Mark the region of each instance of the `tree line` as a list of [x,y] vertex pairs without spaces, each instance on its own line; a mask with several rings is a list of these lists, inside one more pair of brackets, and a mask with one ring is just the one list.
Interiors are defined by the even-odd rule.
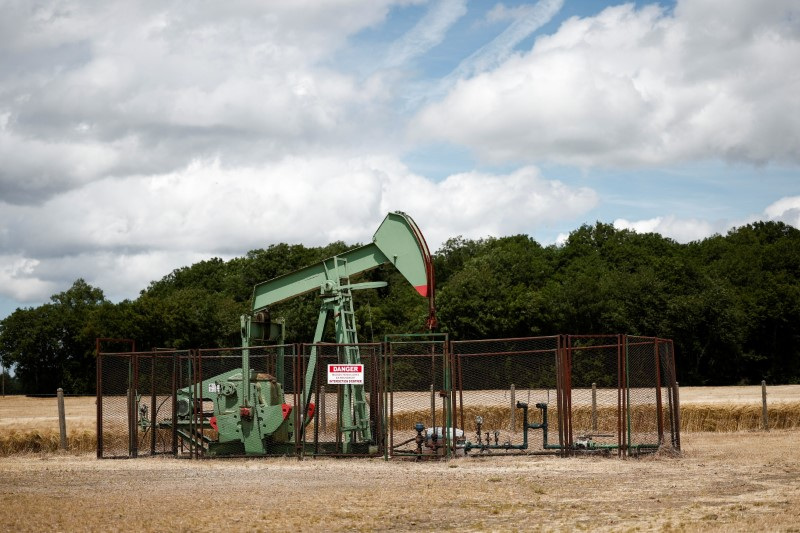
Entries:
[[[434,254],[439,330],[455,340],[538,336],[560,334],[631,334],[674,339],[678,379],[684,385],[715,385],[760,383],[800,383],[800,230],[779,222],[757,222],[699,241],[683,245],[657,234],[640,234],[600,222],[575,229],[562,245],[542,246],[527,235],[472,240],[458,237],[449,240]],[[0,354],[4,369],[12,366],[14,376],[5,375],[8,392],[51,393],[59,386],[72,393],[93,393],[95,384],[95,338],[135,338],[138,350],[227,347],[240,345],[239,316],[248,310],[253,285],[343,252],[353,246],[338,242],[322,247],[276,244],[227,261],[216,258],[179,268],[142,290],[137,298],[112,304],[101,290],[79,279],[44,305],[16,310],[0,322]],[[423,332],[428,305],[396,271],[387,266],[362,274],[362,281],[388,281],[387,287],[355,293],[358,332],[361,342],[380,341],[385,334]],[[280,304],[271,314],[286,317],[288,342],[311,341],[318,311],[317,296],[311,294]]]

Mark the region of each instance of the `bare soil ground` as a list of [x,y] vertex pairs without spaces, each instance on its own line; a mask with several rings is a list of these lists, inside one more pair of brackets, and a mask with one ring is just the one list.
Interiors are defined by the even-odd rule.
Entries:
[[[595,456],[564,459],[550,456],[458,458],[447,462],[385,461],[372,459],[256,459],[196,460],[161,458],[126,460],[96,460],[93,454],[31,454],[0,457],[0,531],[278,531],[403,531],[420,530],[501,531],[553,531],[576,530],[632,531],[800,531],[800,460],[797,455],[800,429],[766,432],[682,433],[683,453],[677,457],[663,455],[624,460]],[[56,399],[0,398],[0,434],[11,429],[57,430]],[[681,403],[760,403],[761,387],[699,388],[681,388]],[[94,398],[66,398],[67,427],[94,428]],[[794,402],[800,398],[800,386],[769,387],[769,402]]]
[[624,460],[604,457],[471,457],[442,462],[386,462],[379,460],[277,459],[197,461],[160,458],[100,461],[89,455],[31,455],[0,458],[0,523],[4,531],[313,531],[409,531],[413,530],[524,531],[604,530],[613,531],[800,531],[800,464],[795,453],[800,431],[776,431],[768,433],[693,433],[684,435],[684,451],[681,457],[658,456]]

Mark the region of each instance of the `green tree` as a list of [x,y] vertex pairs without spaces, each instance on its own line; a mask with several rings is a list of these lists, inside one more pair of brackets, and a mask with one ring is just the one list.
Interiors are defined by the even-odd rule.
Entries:
[[95,340],[86,335],[85,326],[92,311],[104,302],[102,290],[89,286],[83,279],[77,279],[69,290],[51,296],[51,302],[36,308],[18,309],[0,323],[0,349],[5,363],[13,364],[24,390],[30,393],[54,393],[58,386],[73,394],[93,393],[95,383],[93,350]]
[[[468,339],[521,336],[540,334],[544,324],[536,320],[537,291],[552,273],[551,251],[546,250],[527,236],[520,235],[498,239],[488,239],[473,250],[474,256],[465,260],[460,270],[452,274],[439,292],[438,308],[443,330],[448,332],[455,339]],[[464,252],[460,247],[458,254]]]

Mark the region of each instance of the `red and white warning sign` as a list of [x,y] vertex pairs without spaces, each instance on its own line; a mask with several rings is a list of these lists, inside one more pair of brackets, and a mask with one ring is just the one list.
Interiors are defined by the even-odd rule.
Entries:
[[364,364],[328,364],[328,384],[357,384],[364,385]]

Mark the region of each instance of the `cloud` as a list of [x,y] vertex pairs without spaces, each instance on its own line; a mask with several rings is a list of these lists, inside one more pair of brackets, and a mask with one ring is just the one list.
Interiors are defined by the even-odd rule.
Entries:
[[793,196],[791,197],[785,197],[775,202],[766,208],[765,213],[769,220],[780,221],[800,229],[800,196]]
[[9,131],[8,127],[0,126],[0,161],[4,161],[0,169],[0,199],[8,203],[17,204],[38,203],[43,199],[89,182],[112,170],[119,161],[121,147],[119,143],[104,144],[96,141],[84,142],[77,140],[43,140],[36,138],[26,138]]
[[655,218],[632,221],[620,218],[614,221],[614,226],[619,229],[628,229],[640,233],[657,233],[681,243],[686,243],[704,239],[717,234],[725,234],[730,230],[760,220],[778,221],[794,227],[800,229],[800,195],[782,198],[768,206],[763,213],[756,215],[751,215],[739,220],[727,220],[723,219],[711,221],[699,218],[681,218],[673,215],[661,216]]
[[[529,231],[538,224],[584,213],[598,202],[595,192],[547,180],[532,165],[507,174],[458,173],[438,183],[409,171],[396,154],[404,130],[390,125],[398,120],[392,88],[379,76],[361,80],[335,67],[336,53],[358,32],[382,24],[395,1],[351,0],[324,3],[290,0],[263,3],[245,0],[223,5],[85,0],[66,2],[12,3],[0,24],[0,145],[0,251],[5,265],[0,273],[0,295],[26,302],[41,300],[80,277],[104,289],[113,300],[132,296],[173,269],[213,256],[228,258],[278,242],[320,245],[336,240],[367,242],[388,210],[403,209],[416,218],[433,248],[457,233],[477,237]],[[445,0],[434,4],[414,28],[395,44],[393,62],[407,62],[436,46],[466,10],[463,0]],[[493,61],[501,60],[516,40],[503,37],[506,47]]]
[[[511,9],[498,5],[486,15],[490,22],[508,21],[504,29],[483,47],[465,27],[464,0],[430,1],[426,16],[391,47],[382,31],[401,27],[389,15],[394,7],[418,0],[274,0],[239,0],[222,4],[167,1],[46,0],[6,3],[0,22],[0,299],[41,302],[82,276],[114,300],[129,297],[172,270],[215,255],[225,259],[281,241],[316,246],[336,240],[366,243],[388,210],[406,210],[419,224],[434,250],[447,238],[563,231],[599,205],[599,193],[558,179],[542,163],[644,165],[713,157],[756,162],[797,161],[800,81],[789,74],[798,71],[796,8],[777,1],[762,6],[679,3],[671,13],[656,6],[610,8],[594,17],[569,19],[554,35],[539,38],[528,52],[518,48],[561,9],[562,0],[545,0]],[[400,155],[433,138],[460,151],[465,146],[484,157],[502,161],[502,171],[480,171],[449,159],[441,182],[413,172]],[[445,42],[448,53],[465,38],[465,60],[442,80],[404,68]],[[375,49],[362,51],[368,65],[380,64],[376,50],[392,50],[387,62],[400,67],[356,74],[343,58],[364,34]],[[722,224],[665,216],[650,225],[685,240]],[[767,209],[774,219],[797,220],[792,198]],[[415,103],[428,106],[410,120],[407,111],[415,89],[425,92]],[[459,43],[449,41],[457,28]]]
[[116,299],[132,296],[173,269],[213,256],[229,258],[279,242],[300,243],[311,246],[342,240],[349,243],[368,242],[387,211],[405,210],[419,223],[433,251],[455,234],[474,238],[531,232],[541,225],[580,216],[597,205],[597,194],[588,188],[572,188],[560,182],[545,179],[535,167],[526,167],[507,174],[466,173],[453,175],[438,183],[413,173],[392,155],[344,159],[334,157],[300,158],[292,156],[267,166],[226,167],[218,160],[200,160],[172,173],[101,179],[47,201],[42,210],[35,206],[10,206],[0,212],[0,247],[12,259],[0,274],[0,294],[31,301],[35,295],[43,299],[79,276],[107,291],[107,296]]
[[711,222],[706,220],[694,218],[681,218],[671,215],[636,221],[622,219],[616,219],[613,224],[615,228],[632,230],[638,233],[656,233],[681,243],[686,243],[701,240],[716,234],[725,232],[732,227],[728,221],[721,221]]
[[0,294],[8,296],[19,301],[26,301],[43,300],[48,296],[54,293],[57,285],[40,279],[35,272],[40,261],[31,258],[27,258],[17,255],[1,254],[0,259]]
[[585,214],[598,204],[598,196],[593,189],[571,187],[559,181],[544,179],[536,167],[528,166],[507,174],[492,174],[473,172],[452,175],[438,183],[413,175],[388,180],[384,186],[383,210],[396,209],[419,214],[417,221],[425,233],[429,243],[433,247],[456,235],[472,238],[508,235],[522,233],[530,234],[536,229],[556,221],[570,220]]
[[293,152],[346,149],[360,138],[362,145],[370,145],[368,118],[381,104],[374,93],[381,87],[361,86],[351,77],[321,65],[343,46],[349,36],[384,19],[392,2],[344,0],[319,5],[309,1],[275,1],[266,9],[262,2],[244,1],[217,6],[168,2],[117,2],[64,2],[14,3],[4,15],[0,52],[0,149],[0,200],[10,204],[35,204],[100,178],[180,170],[193,160],[220,157],[230,164],[267,162]]
[[482,47],[463,60],[453,72],[447,77],[446,82],[451,83],[461,79],[465,79],[494,68],[506,61],[513,52],[515,47],[522,41],[551,20],[556,15],[563,5],[563,0],[539,0],[536,4],[520,6],[511,10],[504,8],[500,4],[488,12],[487,17],[490,21],[508,19],[512,21],[508,28],[486,45]]
[[393,68],[406,65],[410,60],[418,57],[437,45],[440,44],[449,28],[457,21],[467,13],[466,0],[440,0],[434,4],[418,22],[389,48],[383,64],[383,68]]
[[499,66],[509,59],[515,52],[515,47],[552,19],[562,7],[564,0],[541,0],[532,5],[523,5],[510,9],[499,3],[486,14],[487,22],[511,21],[509,25],[489,42],[477,49],[461,61],[450,73],[432,83],[427,83],[414,87],[408,97],[410,107],[415,109],[420,106],[443,98],[458,84],[481,73]]
[[538,38],[530,52],[509,58],[497,67],[458,82],[445,97],[421,110],[411,130],[420,143],[431,139],[466,145],[482,157],[505,162],[545,161],[584,166],[642,166],[711,159],[720,159],[758,164],[769,162],[800,163],[800,78],[792,74],[800,70],[800,8],[790,0],[765,3],[740,2],[734,7],[727,3],[679,1],[672,13],[654,4],[637,9],[632,3],[608,8],[594,17],[567,19],[555,34]]

